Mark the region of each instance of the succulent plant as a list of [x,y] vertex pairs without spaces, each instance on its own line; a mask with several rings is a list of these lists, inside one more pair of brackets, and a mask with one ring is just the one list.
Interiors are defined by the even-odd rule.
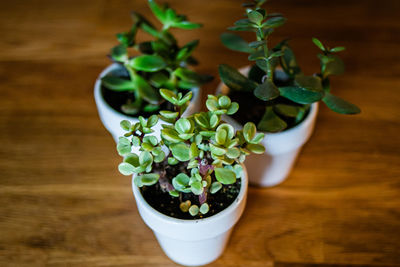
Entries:
[[234,22],[235,26],[228,28],[232,31],[246,31],[255,33],[256,40],[249,43],[239,36],[232,33],[222,33],[221,38],[222,43],[229,49],[249,54],[248,59],[254,62],[247,77],[239,72],[234,68],[224,64],[219,66],[219,72],[221,79],[231,90],[245,92],[252,92],[256,98],[265,102],[265,110],[257,126],[259,130],[270,132],[277,132],[300,123],[306,116],[311,104],[322,100],[328,108],[338,113],[345,114],[355,114],[361,112],[358,107],[332,94],[329,80],[332,75],[338,75],[344,73],[344,62],[335,54],[346,49],[342,47],[329,48],[313,37],[312,42],[322,51],[318,55],[321,67],[319,72],[310,76],[304,74],[298,65],[294,54],[286,39],[270,49],[268,39],[275,29],[283,25],[286,20],[280,13],[269,13],[261,7],[267,0],[254,0],[253,2],[244,4],[246,11],[245,18]]
[[[256,132],[256,126],[250,122],[245,124],[243,130],[237,131],[230,125],[221,121],[222,114],[234,114],[239,108],[237,102],[232,102],[228,96],[208,96],[207,104],[208,112],[200,112],[187,117],[181,117],[192,95],[192,91],[184,95],[165,89],[160,89],[160,95],[174,106],[174,111],[160,111],[158,116],[154,114],[147,119],[139,116],[139,122],[133,124],[125,120],[121,122],[121,127],[128,132],[118,140],[117,151],[124,159],[119,165],[119,171],[125,175],[136,174],[134,182],[138,187],[149,186],[159,183],[161,190],[168,192],[171,197],[182,199],[181,194],[194,194],[199,201],[180,201],[179,207],[182,212],[188,212],[193,216],[202,216],[208,212],[211,204],[207,202],[208,195],[217,193],[225,185],[231,185],[241,178],[243,169],[241,164],[250,153],[264,153],[264,147],[260,144],[265,134]],[[173,177],[166,177],[165,166],[181,165],[180,172]],[[161,138],[154,137],[152,128],[157,122],[159,118],[166,123],[162,125]],[[139,151],[137,154],[131,151]]]
[[[154,0],[148,0],[150,8],[154,14],[163,26],[160,30],[156,29],[145,17],[138,13],[132,12],[133,25],[129,31],[116,34],[119,44],[111,49],[110,57],[115,62],[119,63],[126,69],[128,77],[120,77],[111,74],[102,78],[102,84],[109,90],[120,92],[130,92],[129,96],[125,103],[121,107],[122,112],[131,115],[135,115],[141,111],[148,112],[155,112],[160,109],[160,105],[164,100],[159,94],[159,88],[167,88],[175,93],[187,89],[191,89],[211,80],[212,76],[199,74],[189,69],[188,65],[196,65],[197,61],[192,55],[200,40],[190,41],[182,47],[178,46],[177,39],[168,31],[172,28],[176,28],[188,30],[201,27],[201,24],[189,22],[184,15],[177,14],[176,11],[166,5],[162,6],[158,5]],[[136,43],[136,36],[140,29],[154,38],[153,40]],[[135,50],[138,54],[132,57],[127,53],[130,49]]]

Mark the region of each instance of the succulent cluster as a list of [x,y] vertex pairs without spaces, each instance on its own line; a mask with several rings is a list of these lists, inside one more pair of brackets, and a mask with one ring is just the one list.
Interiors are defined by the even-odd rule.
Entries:
[[[134,115],[141,111],[148,112],[154,112],[158,111],[163,100],[159,94],[159,88],[166,88],[176,93],[181,90],[194,88],[213,79],[208,75],[201,75],[187,68],[188,65],[194,65],[198,63],[192,54],[199,42],[198,40],[191,41],[180,48],[175,37],[168,31],[172,28],[177,28],[189,30],[201,27],[201,24],[189,22],[184,15],[179,15],[172,9],[166,5],[160,6],[153,0],[148,0],[149,6],[153,13],[163,25],[162,29],[158,30],[143,16],[135,12],[132,13],[133,25],[129,31],[117,34],[119,45],[112,48],[110,56],[113,61],[121,64],[127,71],[128,77],[120,77],[111,74],[102,78],[102,84],[108,89],[119,92],[131,92],[130,97],[120,108],[125,114]],[[139,30],[144,31],[154,38],[153,40],[136,43],[136,36]],[[127,48],[138,51],[140,54],[130,58]]]
[[232,33],[225,33],[221,35],[221,42],[230,49],[237,51],[248,53],[248,59],[255,62],[251,68],[247,78],[234,68],[224,64],[219,66],[219,73],[222,80],[230,89],[238,91],[253,92],[254,96],[265,102],[265,113],[256,127],[260,130],[268,132],[278,132],[294,125],[288,125],[288,121],[294,121],[296,125],[304,119],[311,104],[322,100],[331,110],[343,114],[355,114],[361,112],[358,107],[336,96],[331,93],[329,79],[331,75],[338,75],[344,73],[344,63],[335,53],[342,51],[345,47],[336,47],[331,49],[324,45],[316,38],[311,39],[322,52],[318,55],[321,67],[320,72],[310,76],[304,75],[298,65],[294,54],[286,39],[270,49],[268,45],[268,38],[274,30],[284,24],[286,20],[281,14],[275,13],[269,14],[262,6],[267,0],[254,0],[253,2],[244,4],[246,8],[246,18],[236,21],[234,26],[228,29],[232,31],[246,31],[255,33],[256,40],[249,43],[239,36]]
[[[118,153],[124,158],[118,169],[124,175],[136,174],[134,182],[138,187],[149,186],[159,183],[161,190],[169,193],[173,197],[182,199],[181,194],[193,194],[197,196],[198,203],[192,203],[188,201],[180,201],[180,208],[182,212],[188,212],[193,216],[206,214],[210,207],[207,201],[208,194],[215,194],[225,185],[234,184],[242,175],[242,168],[241,164],[250,153],[264,153],[264,147],[259,143],[264,139],[264,134],[256,132],[256,126],[252,123],[245,123],[243,130],[235,132],[234,127],[220,120],[223,114],[233,115],[239,108],[238,103],[232,102],[228,96],[208,96],[207,104],[208,112],[200,112],[185,118],[182,115],[192,96],[191,91],[185,95],[166,89],[160,89],[160,95],[174,106],[174,111],[160,111],[158,116],[153,114],[146,121],[143,117],[139,117],[139,122],[132,124],[128,121],[121,121],[121,127],[128,132],[119,139],[117,147]],[[181,165],[179,170],[183,170],[174,177],[167,177],[165,166]],[[159,118],[166,123],[162,125],[161,138],[152,135],[152,127],[157,124]]]

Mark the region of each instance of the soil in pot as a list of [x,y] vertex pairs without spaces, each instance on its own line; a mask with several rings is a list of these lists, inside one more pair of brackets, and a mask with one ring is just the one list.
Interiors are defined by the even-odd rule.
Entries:
[[[182,193],[182,198],[173,197],[164,189],[162,187],[160,182],[152,186],[145,186],[141,188],[141,192],[145,200],[156,210],[166,215],[179,219],[188,219],[190,220],[204,218],[214,215],[228,207],[237,197],[240,191],[241,181],[239,178],[233,185],[224,185],[216,194],[207,194],[207,202],[210,208],[207,214],[203,215],[192,216],[187,212],[182,212],[179,206],[182,200],[183,202],[189,200],[194,204],[200,206],[199,197],[191,193]],[[174,177],[180,173],[186,173],[190,176],[187,170],[187,164],[168,165],[166,162],[155,165],[152,172],[165,172],[165,177],[170,177],[166,182],[171,183],[173,177]],[[165,183],[163,187],[165,188]]]
[[[240,107],[237,113],[231,116],[243,126],[246,122],[252,122],[257,125],[261,120],[265,112],[266,106],[267,106],[266,102],[259,99],[251,92],[232,90],[230,90],[228,94],[232,101],[238,102]],[[248,77],[252,80],[258,83],[262,83],[262,79],[265,73],[255,65],[250,70]],[[278,86],[284,86],[288,85],[288,78],[280,72],[276,72],[274,76],[274,83]],[[286,122],[288,126],[285,130],[289,129],[297,125],[302,122],[302,120],[296,122],[295,118],[288,117],[281,115],[279,116]],[[288,104],[298,106],[303,106],[287,99],[282,97],[279,97],[268,103],[271,105],[278,103],[283,104]],[[309,110],[308,108],[303,119],[307,117]]]

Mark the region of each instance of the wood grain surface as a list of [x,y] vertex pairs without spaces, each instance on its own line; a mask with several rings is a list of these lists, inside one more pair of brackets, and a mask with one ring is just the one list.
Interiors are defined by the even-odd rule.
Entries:
[[[130,187],[130,179],[119,174],[116,168],[119,161],[114,142],[99,120],[93,98],[93,84],[100,71],[109,64],[106,54],[115,43],[114,33],[129,29],[130,23],[129,10],[137,10],[150,16],[145,0],[90,1],[86,0],[16,0],[1,2],[0,17],[0,266],[177,266],[164,255],[151,231],[145,225],[138,214]],[[400,2],[396,0],[367,1],[363,0],[314,1],[310,0],[270,0],[269,10],[283,12],[289,19],[287,24],[275,32],[272,43],[289,36],[302,68],[310,74],[318,68],[317,49],[311,44],[311,37],[317,36],[330,45],[343,45],[348,48],[343,54],[347,69],[346,75],[333,79],[333,89],[336,94],[360,106],[363,112],[356,116],[337,115],[325,107],[321,108],[314,135],[304,148],[294,170],[283,184],[271,189],[250,188],[247,209],[235,229],[224,255],[209,266],[389,266],[400,265],[400,50]],[[217,64],[228,63],[237,67],[247,64],[246,55],[229,51],[220,44],[219,35],[242,14],[241,1],[215,0],[210,1],[194,0],[186,1],[170,0],[171,5],[189,16],[190,20],[205,23],[202,29],[191,31],[175,31],[182,43],[195,38],[202,39],[196,54],[201,63],[197,70],[217,75]],[[205,94],[212,93],[219,81],[217,77],[214,82],[204,87]]]

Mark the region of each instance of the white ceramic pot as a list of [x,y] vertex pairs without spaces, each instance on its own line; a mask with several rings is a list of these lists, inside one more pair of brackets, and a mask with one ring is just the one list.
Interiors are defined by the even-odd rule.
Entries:
[[[113,137],[116,143],[118,142],[118,138],[126,132],[120,127],[120,121],[125,120],[135,123],[139,121],[137,118],[128,116],[122,113],[117,111],[110,106],[104,99],[102,95],[101,88],[101,78],[106,75],[110,73],[118,74],[123,71],[123,67],[116,63],[110,65],[105,69],[101,73],[95,83],[94,90],[94,96],[100,118],[104,126],[110,133]],[[200,103],[200,88],[193,88],[192,90],[193,94],[192,99],[187,109],[182,116],[188,116],[199,111]],[[154,132],[155,130],[154,135],[159,136],[161,129],[161,124],[166,123],[159,121],[153,128]]]
[[[252,154],[246,158],[245,164],[248,170],[250,184],[265,187],[271,187],[279,184],[283,182],[289,174],[295,163],[298,155],[302,147],[309,139],[313,132],[318,110],[318,102],[311,105],[310,110],[306,118],[299,124],[294,127],[279,133],[265,133],[265,137],[262,143],[266,149],[265,153],[260,155]],[[241,129],[244,127],[229,116],[223,116],[223,120],[229,123],[237,130]],[[229,90],[224,84],[220,83],[217,89],[217,93],[228,94]],[[239,69],[239,71],[245,75],[249,72],[249,67]]]
[[248,183],[248,178],[246,169],[243,165],[244,170],[239,194],[234,202],[224,210],[210,217],[194,220],[186,220],[170,217],[159,212],[150,206],[143,197],[139,189],[134,183],[132,178],[132,186],[138,209],[141,216],[144,221],[153,231],[160,245],[167,256],[172,260],[179,264],[187,266],[198,266],[207,264],[217,259],[223,252],[229,239],[232,229],[242,215],[246,202]]

